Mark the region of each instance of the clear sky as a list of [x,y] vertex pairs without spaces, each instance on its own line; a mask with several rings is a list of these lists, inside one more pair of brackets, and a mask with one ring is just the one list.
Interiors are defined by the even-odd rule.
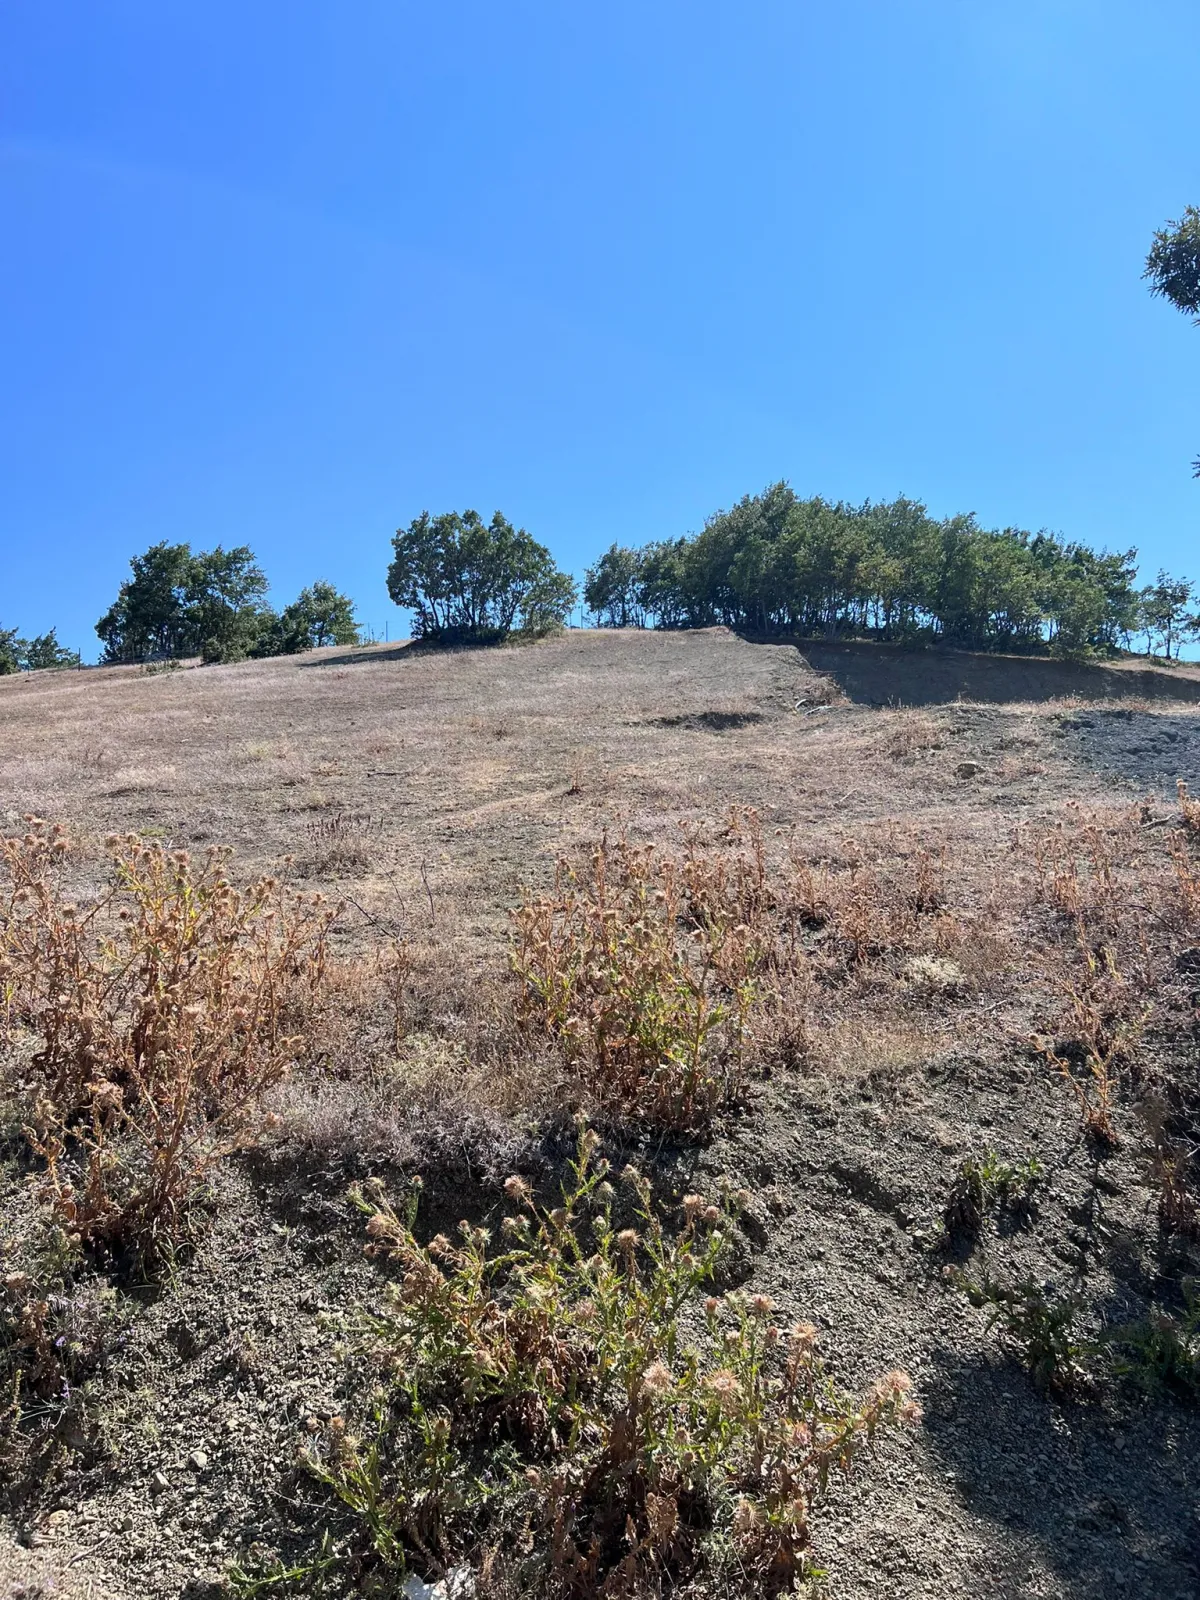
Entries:
[[775,477],[836,499],[916,495],[938,515],[973,509],[985,524],[1049,528],[1199,577],[1200,333],[1139,280],[1152,230],[1200,199],[1200,53],[1193,0],[505,0],[7,0],[0,11],[0,529],[4,550],[0,624],[98,651],[93,628],[137,552],[159,539],[251,544],[283,603],[317,576],[349,590],[367,624],[399,623],[383,588],[391,532],[423,509],[502,508],[579,573],[608,543],[674,535]]

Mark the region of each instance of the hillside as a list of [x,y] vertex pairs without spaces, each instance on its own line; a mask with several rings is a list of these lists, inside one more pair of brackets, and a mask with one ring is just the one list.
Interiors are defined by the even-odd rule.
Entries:
[[[61,871],[80,906],[109,880],[105,836],[134,832],[173,851],[230,846],[235,881],[265,873],[337,905],[319,1051],[271,1093],[272,1128],[214,1167],[204,1221],[164,1275],[131,1277],[115,1256],[71,1269],[82,1317],[103,1298],[113,1331],[77,1386],[8,1429],[0,1567],[59,1587],[3,1591],[127,1597],[218,1596],[235,1561],[249,1573],[313,1559],[319,1527],[357,1551],[354,1519],[296,1462],[296,1451],[355,1404],[363,1374],[344,1351],[352,1308],[378,1302],[384,1273],[362,1255],[363,1221],[345,1196],[350,1183],[377,1176],[394,1193],[419,1170],[430,1228],[498,1218],[511,1171],[548,1193],[563,1169],[573,1110],[588,1105],[618,1166],[632,1155],[673,1195],[746,1190],[729,1279],[776,1302],[779,1325],[811,1321],[838,1383],[857,1390],[896,1368],[910,1375],[924,1420],[886,1431],[812,1511],[813,1554],[835,1597],[1192,1595],[1200,1591],[1200,1325],[1192,1324],[1195,1371],[1141,1384],[1103,1330],[1184,1315],[1183,1283],[1200,1265],[1188,1146],[1200,1136],[1195,984],[1200,958],[1200,818],[1178,804],[1179,779],[1200,793],[1200,674],[830,645],[755,644],[717,628],[689,633],[575,632],[538,646],[442,655],[381,646],[169,673],[126,668],[0,679],[0,812],[13,835],[29,813],[63,824],[73,841]],[[580,869],[604,838],[701,860],[709,885],[759,870],[752,934],[773,952],[746,986],[764,1013],[738,1090],[695,1132],[648,1127],[603,1102],[560,1040],[519,1025],[508,916],[524,894],[550,894],[560,858]],[[1048,1379],[1012,1323],[992,1327],[954,1272],[973,1283],[1034,1284],[1074,1318]],[[30,1044],[11,1044],[1,1216],[10,1271],[31,1237],[30,1154],[21,1131]],[[342,1594],[375,1569],[357,1556],[296,1592]],[[769,1593],[762,1574],[737,1587],[699,1574],[677,1593]],[[972,1171],[1003,1167],[964,1208]],[[21,1361],[19,1316],[9,1306],[9,1343]]]

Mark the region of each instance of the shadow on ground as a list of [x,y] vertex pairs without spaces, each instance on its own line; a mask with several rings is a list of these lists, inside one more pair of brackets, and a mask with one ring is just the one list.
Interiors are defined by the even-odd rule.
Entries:
[[1116,666],[974,652],[911,648],[865,641],[837,641],[791,640],[809,666],[833,679],[851,702],[873,706],[930,706],[960,699],[987,703],[1040,702],[1075,697],[1087,700],[1166,699],[1200,702],[1200,679],[1166,668]]
[[1114,1594],[1153,1596],[1158,1600],[1193,1600],[1200,1591],[1200,1540],[1197,1536],[1196,1473],[1200,1455],[1200,1430],[1194,1413],[1170,1403],[1114,1412],[1096,1406],[1060,1405],[1037,1394],[1020,1368],[970,1359],[946,1347],[934,1352],[934,1376],[926,1387],[925,1442],[969,1512],[996,1522],[1027,1557],[1037,1553],[1060,1573],[1067,1591],[1083,1600],[1105,1600]]

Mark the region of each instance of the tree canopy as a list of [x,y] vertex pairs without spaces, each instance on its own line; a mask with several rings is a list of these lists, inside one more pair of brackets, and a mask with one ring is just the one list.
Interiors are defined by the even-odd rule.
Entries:
[[116,600],[96,625],[107,662],[131,662],[199,655],[207,662],[233,661],[249,655],[270,655],[305,650],[320,644],[357,642],[359,635],[350,599],[322,580],[309,587],[279,615],[265,602],[269,583],[248,546],[194,553],[189,545],[161,542],[131,561],[131,577],[122,585]]
[[123,584],[114,603],[96,625],[107,662],[125,662],[200,654],[211,660],[231,659],[249,652],[263,624],[268,583],[248,546],[194,553],[188,544],[159,543],[131,561],[131,577]]
[[613,544],[587,573],[584,599],[602,625],[678,627],[725,625],[765,634],[854,635],[912,642],[935,639],[967,648],[1079,654],[1128,647],[1134,634],[1150,632],[1172,652],[1190,627],[1180,603],[1165,626],[1161,588],[1168,576],[1141,592],[1136,586],[1136,550],[1102,553],[1042,531],[984,529],[970,513],[934,519],[922,503],[908,499],[855,505],[797,496],[786,482],[778,482],[709,518],[700,533],[635,549]]
[[273,614],[266,620],[252,653],[261,656],[296,652],[333,645],[347,645],[360,643],[360,630],[354,615],[353,602],[329,583],[320,580],[306,589],[277,616]]
[[[1195,317],[1200,325],[1200,209],[1188,205],[1181,219],[1168,223],[1154,234],[1151,250],[1148,254],[1144,276],[1150,280],[1152,293],[1166,298],[1180,311]],[[1200,478],[1200,458],[1193,463],[1194,474]]]
[[19,636],[16,631],[0,628],[0,676],[22,671],[44,670],[74,665],[78,659],[76,653],[60,645],[54,627],[45,634],[26,639]]
[[548,549],[521,528],[515,528],[498,510],[487,524],[474,510],[433,515],[425,511],[393,536],[394,557],[387,574],[388,593],[396,604],[413,610],[416,637],[444,642],[483,642],[503,638],[516,628],[534,634],[564,621],[576,599],[575,582],[557,568]]

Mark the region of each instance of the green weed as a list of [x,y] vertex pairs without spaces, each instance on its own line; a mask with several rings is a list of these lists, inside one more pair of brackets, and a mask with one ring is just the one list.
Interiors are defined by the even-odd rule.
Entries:
[[513,1210],[495,1241],[486,1229],[462,1224],[457,1243],[440,1235],[422,1246],[413,1231],[419,1189],[397,1211],[376,1190],[357,1197],[368,1218],[369,1252],[401,1273],[384,1307],[361,1331],[383,1377],[359,1431],[335,1418],[311,1467],[356,1515],[379,1572],[401,1576],[409,1565],[434,1576],[462,1558],[505,1568],[519,1592],[582,1600],[714,1574],[770,1596],[811,1577],[809,1516],[834,1470],[846,1471],[878,1430],[917,1418],[906,1377],[894,1372],[859,1399],[841,1392],[824,1371],[810,1324],[780,1331],[767,1297],[707,1293],[739,1200],[719,1206],[689,1195],[677,1231],[662,1226],[645,1177],[628,1167],[619,1180],[633,1225],[619,1226],[619,1197],[591,1130],[584,1130],[558,1205],[544,1209],[518,1177],[505,1185]]

